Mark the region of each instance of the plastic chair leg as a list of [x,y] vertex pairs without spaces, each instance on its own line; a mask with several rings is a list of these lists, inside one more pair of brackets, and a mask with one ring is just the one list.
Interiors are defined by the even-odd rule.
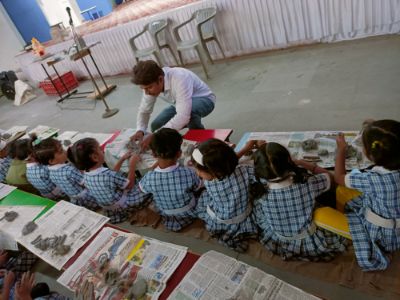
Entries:
[[207,57],[211,64],[215,64],[214,63],[212,59],[207,46],[205,41],[202,41],[201,43],[205,53],[206,53]]
[[178,61],[176,56],[169,45],[165,47],[170,51],[170,52],[172,56],[173,57],[176,64],[177,65],[179,66],[180,64]]
[[184,62],[183,57],[181,51],[178,50],[178,54],[179,58],[180,61],[182,66],[184,66]]
[[164,62],[159,52],[155,51],[156,52],[153,52],[154,57],[155,57],[158,64],[158,65],[162,67],[163,65],[164,67]]
[[201,50],[199,46],[196,46],[195,49],[196,50],[198,55],[203,68],[203,70],[205,74],[207,79],[209,79],[209,77],[206,66],[206,62],[203,57],[202,52],[202,48]]
[[225,61],[226,57],[223,51],[220,43],[218,39],[216,38],[218,37],[214,37],[215,42],[217,43],[218,47],[220,50],[223,56],[223,57]]

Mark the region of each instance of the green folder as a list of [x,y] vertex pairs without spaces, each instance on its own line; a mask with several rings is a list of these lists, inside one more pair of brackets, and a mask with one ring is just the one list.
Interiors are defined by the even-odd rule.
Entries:
[[20,206],[24,205],[37,206],[46,206],[41,212],[35,219],[39,218],[42,215],[46,212],[57,203],[52,200],[31,194],[17,189],[2,199],[0,199],[0,206]]

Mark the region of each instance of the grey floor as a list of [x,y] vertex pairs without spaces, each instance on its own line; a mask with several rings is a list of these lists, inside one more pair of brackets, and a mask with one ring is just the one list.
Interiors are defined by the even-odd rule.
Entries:
[[[243,133],[250,131],[353,130],[360,128],[362,121],[367,118],[383,119],[382,118],[400,119],[400,36],[394,35],[370,38],[346,42],[299,47],[232,59],[227,62],[219,62],[209,68],[211,77],[207,82],[217,96],[217,104],[214,112],[203,121],[207,128],[232,128],[234,132],[231,138],[231,142],[238,142]],[[128,76],[107,78],[107,82],[117,84],[117,89],[106,98],[110,106],[121,109],[117,116],[107,119],[100,118],[105,108],[102,103],[84,100],[76,101],[66,101],[62,109],[55,104],[55,97],[51,98],[38,91],[39,98],[23,106],[15,108],[10,101],[0,97],[0,128],[6,129],[14,125],[27,125],[31,127],[41,124],[68,130],[99,132],[110,132],[116,129],[135,127],[136,114],[141,95],[139,88],[131,84]],[[177,234],[155,231],[150,228],[137,228],[123,223],[124,227],[131,229],[138,233],[187,246],[193,251],[201,254],[210,249],[217,250],[256,266],[286,281],[307,291],[328,299],[374,299],[376,298],[335,284],[328,284],[316,279],[311,279],[271,267],[253,259],[247,255],[239,255],[214,243],[209,243]],[[54,288],[62,290],[53,280],[57,275],[57,271],[43,264],[38,267],[39,278],[50,282]],[[154,114],[159,113],[166,105],[160,100],[156,105]],[[89,82],[85,82],[78,88],[83,91],[91,88]],[[189,67],[204,78],[199,66]],[[71,110],[71,108],[90,108],[96,103],[95,110]],[[382,297],[388,296],[382,291]]]

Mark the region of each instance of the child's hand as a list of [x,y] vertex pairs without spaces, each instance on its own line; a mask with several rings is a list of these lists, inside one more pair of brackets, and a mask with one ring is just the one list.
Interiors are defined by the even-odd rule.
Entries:
[[0,253],[0,266],[2,266],[7,262],[8,256],[7,252],[3,250],[1,250]]
[[17,297],[16,298],[20,300],[24,300],[31,299],[30,294],[33,287],[35,283],[34,282],[34,274],[29,273],[31,272],[27,272],[22,275],[21,281],[16,284],[15,291]]
[[339,133],[336,138],[337,147],[338,151],[345,151],[347,146],[347,144],[345,140],[344,135],[343,133]]
[[132,154],[130,158],[129,164],[132,166],[132,165],[136,165],[136,163],[138,163],[141,159],[139,155],[137,154]]
[[9,271],[5,277],[4,280],[4,289],[9,290],[11,289],[13,285],[15,280],[15,276],[14,272],[10,271]]
[[121,160],[125,160],[131,157],[132,153],[133,152],[129,151],[128,152],[124,154],[121,158]]
[[256,140],[250,140],[248,141],[247,141],[244,147],[247,151],[249,151],[253,149],[257,148],[257,142],[260,142]]

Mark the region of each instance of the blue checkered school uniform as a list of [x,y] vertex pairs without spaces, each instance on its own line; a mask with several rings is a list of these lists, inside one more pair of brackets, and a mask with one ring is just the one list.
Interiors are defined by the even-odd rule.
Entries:
[[174,231],[178,231],[184,227],[192,223],[197,216],[196,211],[196,207],[197,199],[194,193],[200,189],[201,181],[193,169],[177,164],[168,168],[164,169],[157,168],[153,171],[148,172],[141,180],[139,184],[140,189],[145,193],[151,193],[156,207],[162,218],[164,226],[169,230]]
[[145,206],[149,203],[151,196],[140,191],[136,184],[131,190],[125,190],[129,183],[128,179],[120,173],[103,167],[85,173],[84,180],[86,186],[90,192],[96,199],[98,204],[102,206],[111,223],[119,223],[124,221],[129,217],[130,213]]
[[[204,184],[206,189],[199,198],[198,210],[198,216],[205,221],[207,229],[213,237],[217,238],[219,242],[239,251],[245,251],[247,247],[246,239],[257,237],[257,227],[251,216],[251,211],[252,207],[249,201],[249,192],[250,184],[256,181],[253,167],[244,165],[238,165],[233,173],[229,176],[220,180],[216,179],[208,181],[205,179]],[[241,220],[228,223],[228,220],[236,219]]]
[[10,167],[12,160],[10,157],[6,157],[2,159],[0,159],[0,182],[5,182],[5,180],[8,170]]
[[[356,256],[359,265],[364,271],[383,270],[387,268],[390,262],[387,254],[400,249],[400,207],[400,170],[390,171],[380,167],[375,167],[370,170],[365,172],[354,170],[345,176],[345,182],[347,187],[359,190],[363,194],[347,203],[345,207],[345,213],[347,216]],[[375,225],[366,216],[371,213],[384,220],[395,221],[399,222],[391,228]]]
[[61,164],[53,165],[48,167],[49,170],[50,180],[58,186],[70,199],[71,203],[89,208],[90,209],[94,209],[98,208],[98,203],[97,205],[96,200],[89,192],[85,187],[83,181],[83,174],[71,164],[67,163],[68,164]]
[[265,247],[285,260],[294,259],[314,261],[322,260],[327,261],[333,259],[337,254],[346,250],[346,239],[335,234],[316,227],[313,221],[313,212],[315,204],[315,199],[330,188],[330,177],[326,174],[318,174],[307,179],[306,183],[293,183],[293,177],[290,177],[280,182],[266,184],[267,192],[260,199],[256,200],[253,212],[257,223],[260,229],[260,241]]
[[36,163],[28,163],[27,166],[26,176],[29,182],[39,191],[42,196],[53,200],[58,199],[64,195],[61,190],[61,189],[57,187],[55,183],[50,180],[50,174],[48,166]]

